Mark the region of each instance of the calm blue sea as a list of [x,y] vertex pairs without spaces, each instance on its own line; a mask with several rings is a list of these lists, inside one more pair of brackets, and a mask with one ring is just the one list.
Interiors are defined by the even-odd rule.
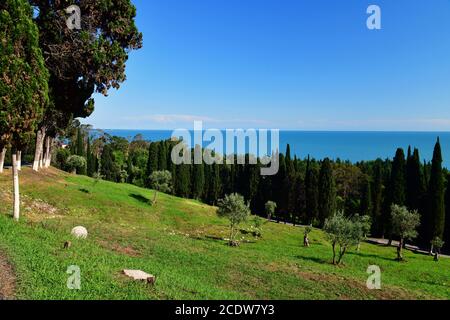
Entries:
[[[300,158],[304,158],[309,155],[314,158],[318,159],[322,159],[326,157],[333,159],[349,160],[353,162],[365,160],[373,160],[377,158],[392,158],[395,154],[396,149],[400,147],[404,148],[406,153],[408,146],[419,148],[421,158],[427,160],[431,160],[436,139],[440,137],[445,167],[450,168],[450,132],[333,132],[329,131],[325,132],[313,131],[315,132],[301,131],[280,131],[280,149],[284,152],[287,144],[291,145],[291,152]],[[126,138],[130,140],[139,133],[146,139],[153,141],[157,141],[170,138],[173,132],[169,130],[124,130],[108,129],[104,131],[110,134]]]

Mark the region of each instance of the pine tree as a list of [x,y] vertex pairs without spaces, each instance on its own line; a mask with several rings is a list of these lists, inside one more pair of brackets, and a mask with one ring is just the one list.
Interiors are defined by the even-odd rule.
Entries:
[[333,215],[335,213],[336,205],[336,191],[331,162],[328,158],[323,160],[321,167],[319,179],[319,214],[320,224],[323,225],[326,219]]
[[429,202],[430,214],[429,237],[429,241],[436,237],[443,239],[445,218],[444,197],[444,179],[442,167],[442,156],[440,142],[438,138],[434,149],[430,176],[429,189]]

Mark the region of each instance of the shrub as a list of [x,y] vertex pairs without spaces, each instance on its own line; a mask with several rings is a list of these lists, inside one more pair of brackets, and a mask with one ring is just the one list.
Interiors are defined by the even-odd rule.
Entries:
[[218,210],[217,212],[220,217],[226,217],[230,222],[230,232],[229,243],[231,246],[235,246],[239,244],[235,240],[237,233],[236,227],[241,223],[247,220],[247,219],[250,214],[250,210],[249,205],[245,203],[243,196],[235,193],[230,195],[226,195],[225,198],[218,201]]
[[267,215],[267,219],[270,220],[274,214],[277,207],[277,205],[276,203],[272,201],[268,201],[265,205],[265,210]]
[[151,188],[155,190],[155,192],[153,201],[154,205],[156,202],[157,194],[158,190],[159,192],[168,193],[172,191],[172,175],[170,171],[165,170],[163,171],[156,171],[151,174],[149,178]]
[[67,165],[67,169],[73,173],[75,173],[80,172],[86,168],[87,163],[85,158],[80,156],[75,155],[71,155],[73,156],[68,157],[66,164]]

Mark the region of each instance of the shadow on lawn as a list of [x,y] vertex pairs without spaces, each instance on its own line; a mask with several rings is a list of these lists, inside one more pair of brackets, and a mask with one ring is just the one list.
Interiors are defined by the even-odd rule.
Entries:
[[151,205],[152,203],[153,202],[149,199],[139,194],[130,194],[129,196],[139,201],[140,202]]

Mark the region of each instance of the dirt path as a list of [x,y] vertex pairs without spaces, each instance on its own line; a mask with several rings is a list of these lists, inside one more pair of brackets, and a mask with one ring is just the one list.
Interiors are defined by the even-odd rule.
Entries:
[[15,285],[16,281],[13,269],[11,265],[7,261],[4,255],[0,251],[0,300],[13,299],[15,294]]

